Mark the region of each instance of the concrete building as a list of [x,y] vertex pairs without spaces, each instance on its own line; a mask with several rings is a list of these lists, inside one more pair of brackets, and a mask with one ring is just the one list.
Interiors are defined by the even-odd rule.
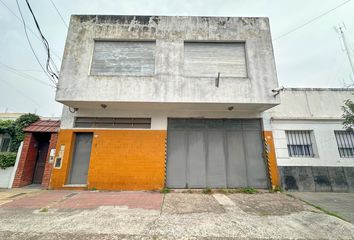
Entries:
[[349,99],[353,99],[353,93],[354,89],[342,89],[338,88],[332,89],[321,88],[317,89],[305,88],[289,88],[281,92],[281,104],[267,111],[266,115],[270,120],[273,131],[277,161],[282,177],[282,185],[287,190],[312,191],[354,191],[354,132],[345,130],[343,126],[342,109],[345,100]]
[[0,120],[14,120],[27,113],[13,113],[3,112],[5,113],[0,113]]
[[279,184],[271,131],[268,124],[263,122],[262,112],[279,104],[279,97],[272,92],[278,85],[268,18],[220,17],[117,16],[71,16],[56,97],[57,101],[64,104],[55,162],[50,184],[52,189],[75,188],[116,189],[160,189],[166,186],[172,188],[218,188],[245,187],[268,188]]

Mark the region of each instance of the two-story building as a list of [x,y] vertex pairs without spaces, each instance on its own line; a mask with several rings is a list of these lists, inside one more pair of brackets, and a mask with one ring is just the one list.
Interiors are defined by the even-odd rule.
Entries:
[[160,189],[164,187],[175,188],[228,188],[243,187],[266,188],[278,186],[279,182],[272,137],[268,122],[262,120],[262,112],[279,104],[279,98],[273,91],[278,85],[268,18],[224,17],[113,16],[77,15],[71,18],[56,96],[56,100],[64,105],[55,161],[50,184],[51,189],[75,188],[102,189]]

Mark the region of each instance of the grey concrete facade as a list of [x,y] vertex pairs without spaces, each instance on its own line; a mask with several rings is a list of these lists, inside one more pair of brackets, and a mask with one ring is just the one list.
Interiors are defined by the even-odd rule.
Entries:
[[[72,129],[93,132],[95,138],[109,133],[95,134],[96,129],[117,130],[130,130],[133,137],[137,129],[143,134],[157,134],[156,130],[169,131],[169,118],[227,119],[245,119],[256,120],[259,124],[255,134],[249,137],[257,141],[256,151],[248,153],[264,164],[251,166],[252,171],[262,167],[261,187],[268,187],[267,169],[262,154],[263,148],[262,139],[261,112],[279,104],[279,96],[275,96],[272,90],[278,87],[274,56],[268,18],[222,17],[136,16],[113,16],[75,15],[71,17],[56,96],[56,100],[64,105],[61,125],[61,129]],[[188,144],[192,145],[201,140],[193,138],[177,146],[167,139],[166,147],[157,149],[166,162],[170,161],[166,149],[179,152],[179,147]],[[223,126],[212,133],[216,136],[202,143],[209,144],[208,149],[224,150],[217,140],[219,135],[225,131]],[[142,128],[140,124],[133,127],[130,123],[118,125],[114,122],[137,118],[149,119],[149,126]],[[79,118],[89,120],[111,121],[111,124],[99,125],[95,124],[75,125]],[[218,157],[218,151],[209,151],[213,156],[201,160],[219,165],[226,160]],[[227,171],[223,169],[209,176],[218,176],[217,180],[224,181]],[[143,138],[137,136],[134,142],[139,146],[145,143]],[[117,165],[121,164],[120,160],[125,159],[125,155],[111,160]],[[225,186],[216,181],[211,186]],[[142,153],[137,160],[149,155]],[[117,137],[115,143],[123,140]],[[124,182],[134,181],[130,178]]]
[[354,192],[354,167],[337,167],[295,166],[283,166],[279,168],[281,173],[282,183],[283,188],[288,191],[313,192]]
[[[279,98],[273,96],[272,90],[278,86],[268,18],[220,17],[178,17],[156,16],[83,16],[73,15],[71,19],[64,54],[56,100],[71,107],[90,107],[89,103],[108,103],[108,107],[120,102],[188,103],[233,103],[235,107],[239,105],[249,110],[259,112],[279,104]],[[91,75],[90,73],[95,41],[155,41],[155,63],[154,74],[149,76],[103,75]],[[224,77],[221,70],[219,87],[215,87],[215,80],[219,72],[215,72],[215,76],[186,76],[184,69],[184,42],[245,43],[247,77]]]

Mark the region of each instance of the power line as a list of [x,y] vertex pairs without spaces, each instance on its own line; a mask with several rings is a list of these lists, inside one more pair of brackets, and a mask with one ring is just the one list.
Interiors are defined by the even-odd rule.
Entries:
[[[47,58],[46,65],[46,69],[49,74],[54,80],[58,80],[59,79],[58,75],[57,75],[58,70],[55,64],[51,58],[50,51],[51,53],[49,44],[47,40],[42,33],[38,22],[30,5],[28,0],[25,0],[25,1],[32,16],[38,31],[39,31],[42,41],[47,52]],[[54,71],[53,69],[54,67]],[[56,70],[57,72],[55,72]]]
[[61,14],[56,6],[52,0],[50,0],[50,1],[58,14],[61,19],[63,23],[66,27],[67,29],[68,27],[68,26]]
[[47,83],[47,82],[37,78],[29,74],[22,72],[22,71],[15,68],[9,66],[0,62],[0,66],[5,67],[2,69],[18,75],[25,79],[27,79],[32,80],[45,85],[48,86],[56,88],[56,86],[54,86],[51,84]]
[[29,69],[25,69],[13,68],[17,70],[17,71],[24,72],[41,72],[42,74],[42,71],[41,70]]
[[[23,23],[22,19],[3,2],[3,0],[0,0],[0,1],[11,14],[16,17],[16,19],[20,21],[23,25]],[[38,39],[36,40],[42,41],[39,37],[31,28],[26,25],[24,26]],[[61,61],[61,59],[58,54],[53,51],[52,51],[54,56],[60,61]]]
[[3,78],[0,82],[7,84],[9,86],[15,90],[19,93],[22,94],[20,95],[26,98],[39,107],[40,107],[40,104],[35,100],[25,94],[17,88],[15,87],[4,79]]
[[273,39],[273,41],[276,41],[298,30],[313,22],[322,17],[337,9],[350,2],[352,0],[348,0],[346,1],[345,1],[333,8],[313,18],[302,24],[297,27],[296,27],[289,31]]
[[353,75],[354,75],[354,64],[351,58],[350,50],[349,49],[345,34],[344,33],[345,25],[343,24],[344,25],[339,25],[338,28],[339,33],[341,36],[345,50],[346,53],[348,58],[349,62]]
[[[43,109],[43,106],[40,104],[35,100],[29,96],[24,93],[20,90],[11,84],[11,83],[4,79],[0,79],[0,82],[3,83],[7,84],[9,86],[20,94],[20,96],[27,98],[29,100],[34,104],[41,109]],[[53,110],[49,110],[46,106],[45,111],[46,109],[49,113],[50,112]]]
[[35,52],[31,42],[28,35],[26,27],[26,24],[24,20],[20,6],[18,2],[18,0],[16,0],[16,3],[22,20],[25,33],[25,35],[29,44],[30,47],[38,63],[42,69],[45,74],[47,75],[50,80],[50,81],[56,85],[56,81],[49,75],[42,65],[38,57]]

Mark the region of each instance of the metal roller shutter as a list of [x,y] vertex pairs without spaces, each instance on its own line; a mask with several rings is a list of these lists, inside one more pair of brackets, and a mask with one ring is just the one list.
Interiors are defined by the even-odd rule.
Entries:
[[268,177],[266,169],[266,165],[262,155],[263,149],[260,121],[256,119],[252,120],[228,119],[169,119],[168,126],[167,187],[174,188],[230,188],[243,187],[268,188]]

